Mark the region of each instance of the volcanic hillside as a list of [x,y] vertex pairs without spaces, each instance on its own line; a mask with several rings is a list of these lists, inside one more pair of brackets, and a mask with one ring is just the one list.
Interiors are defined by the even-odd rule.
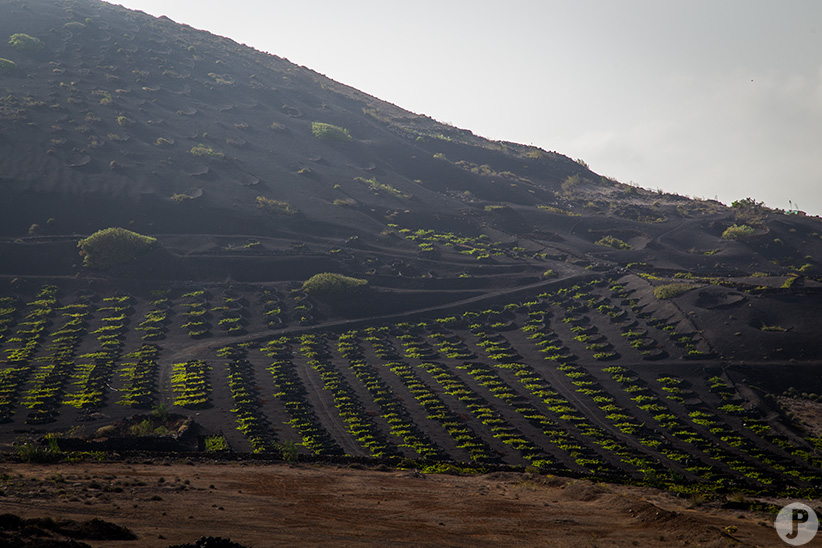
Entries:
[[[488,140],[376,99],[288,61],[183,25],[92,0],[0,0],[0,384],[0,441],[10,442],[23,433],[99,438],[97,447],[124,448],[123,436],[166,438],[169,426],[134,416],[162,403],[186,425],[198,423],[200,448],[216,437],[237,451],[277,452],[294,446],[299,454],[439,462],[524,465],[571,474],[668,486],[792,493],[822,486],[819,421],[820,367],[820,219],[742,199],[731,206],[638,188],[596,175],[582,162],[536,148]],[[109,268],[85,268],[77,246],[80,239],[114,226],[157,239],[149,251]],[[344,274],[350,288],[324,293],[302,283],[323,271]]]

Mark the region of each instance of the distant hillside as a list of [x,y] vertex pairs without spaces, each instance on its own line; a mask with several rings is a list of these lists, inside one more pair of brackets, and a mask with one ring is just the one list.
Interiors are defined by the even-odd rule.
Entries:
[[[140,229],[164,232],[269,233],[284,225],[307,221],[379,231],[386,214],[407,209],[457,217],[499,200],[524,205],[556,202],[554,192],[568,175],[594,175],[564,156],[510,143],[495,143],[403,110],[279,58],[176,23],[94,1],[2,1],[0,56],[15,64],[2,72],[5,91],[0,102],[2,174],[7,193],[0,229],[10,235],[25,233],[30,224],[55,219],[55,230],[85,232],[125,220]],[[276,218],[255,207],[257,196],[288,202],[300,213],[300,219]],[[20,32],[37,39],[37,46],[17,49],[4,38]],[[322,131],[337,126],[346,132]]]
[[[281,59],[189,27],[92,0],[71,0],[63,2],[3,0],[0,24],[3,93],[0,102],[0,172],[5,195],[0,205],[0,231],[8,236],[82,234],[117,224],[151,234],[212,234],[273,236],[293,234],[343,237],[378,235],[391,223],[403,228],[451,231],[472,236],[496,229],[495,239],[512,240],[525,235],[549,248],[566,238],[573,250],[597,250],[597,255],[675,267],[694,262],[701,268],[735,270],[722,259],[752,254],[751,248],[720,249],[717,256],[698,258],[702,237],[716,239],[740,216],[749,217],[780,247],[758,245],[749,260],[750,270],[774,271],[772,261],[788,255],[797,268],[805,263],[804,256],[819,257],[820,242],[807,236],[819,227],[780,215],[767,225],[768,210],[732,211],[720,204],[647,191],[605,179],[563,155],[511,143],[487,141],[463,130],[411,113]],[[632,253],[602,253],[609,248],[589,246],[605,235],[634,240]],[[4,38],[20,34],[31,38],[17,42]],[[801,257],[789,250],[808,244]],[[646,251],[648,241],[663,244]],[[670,227],[682,221],[688,229]]]

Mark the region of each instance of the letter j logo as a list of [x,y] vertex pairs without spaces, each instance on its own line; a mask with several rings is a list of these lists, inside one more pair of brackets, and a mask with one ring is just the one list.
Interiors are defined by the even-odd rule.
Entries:
[[781,539],[788,544],[794,546],[801,546],[809,542],[816,536],[818,529],[818,519],[816,513],[807,505],[800,503],[793,503],[784,507],[777,515],[774,525],[777,532]]

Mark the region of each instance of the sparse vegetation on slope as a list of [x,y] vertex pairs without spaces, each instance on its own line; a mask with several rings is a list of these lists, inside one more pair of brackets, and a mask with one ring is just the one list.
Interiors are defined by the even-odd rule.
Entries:
[[216,151],[211,147],[202,144],[198,144],[190,149],[190,153],[195,156],[200,157],[213,158],[217,159],[221,159],[225,157],[224,153]]
[[256,201],[257,206],[268,212],[280,215],[294,215],[298,212],[292,205],[287,202],[273,199],[262,196],[257,196]]
[[662,300],[671,299],[681,295],[695,288],[694,284],[682,283],[672,283],[670,284],[661,285],[654,288],[654,294],[656,298]]
[[615,249],[624,250],[631,249],[631,245],[611,235],[607,235],[594,243],[601,246],[610,247]]
[[347,142],[351,141],[352,139],[347,129],[327,123],[317,122],[312,123],[312,132],[318,139],[334,141]]
[[752,227],[744,224],[740,225],[734,224],[725,230],[722,235],[722,239],[731,240],[737,240],[746,238],[751,236],[755,233],[755,229]]
[[389,184],[380,182],[374,177],[367,179],[358,176],[355,180],[369,187],[374,192],[378,194],[389,195],[395,197],[395,198],[406,199],[411,196],[401,191]]

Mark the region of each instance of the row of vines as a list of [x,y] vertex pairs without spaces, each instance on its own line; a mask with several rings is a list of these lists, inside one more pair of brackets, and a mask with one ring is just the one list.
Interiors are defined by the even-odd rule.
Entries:
[[[29,300],[10,295],[0,299],[0,420],[11,425],[55,423],[64,414],[74,420],[110,405],[145,409],[162,402],[201,414],[230,412],[233,423],[222,425],[234,446],[265,453],[293,441],[301,453],[321,456],[348,455],[386,459],[411,459],[418,463],[460,462],[478,465],[513,464],[590,477],[641,482],[681,491],[723,489],[747,492],[811,493],[822,484],[822,456],[815,441],[768,417],[760,405],[745,398],[722,369],[708,366],[701,375],[677,366],[711,356],[711,346],[681,317],[655,317],[636,302],[628,285],[598,279],[534,296],[531,300],[421,322],[378,325],[340,332],[309,331],[287,336],[233,340],[255,322],[263,327],[280,327],[287,298],[307,318],[313,306],[307,297],[279,290],[155,292],[144,298],[127,295],[61,301],[58,288],[47,285]],[[210,333],[221,341],[209,355],[198,354],[196,359],[172,359],[165,347],[168,340],[195,342]]]

